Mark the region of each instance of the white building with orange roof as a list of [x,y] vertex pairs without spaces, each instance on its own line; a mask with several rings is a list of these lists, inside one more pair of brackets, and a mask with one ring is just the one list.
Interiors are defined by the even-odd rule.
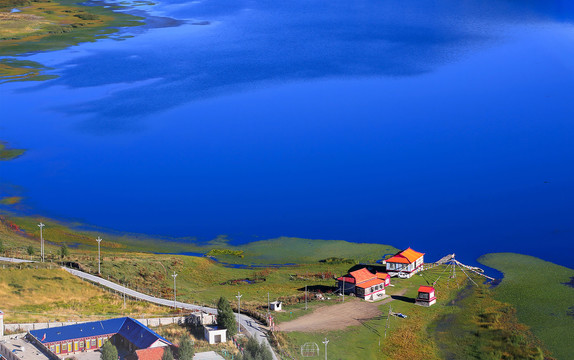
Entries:
[[386,260],[386,265],[387,273],[391,276],[398,276],[402,278],[409,278],[416,273],[421,270],[424,263],[424,253],[417,252],[409,247],[409,248],[398,253],[392,257]]
[[368,301],[374,301],[382,299],[385,297],[385,279],[379,279],[376,274],[371,273],[366,267],[358,270],[350,272],[347,276],[344,276],[337,279],[339,283],[339,288],[343,290],[343,285],[346,293],[352,287],[356,296]]

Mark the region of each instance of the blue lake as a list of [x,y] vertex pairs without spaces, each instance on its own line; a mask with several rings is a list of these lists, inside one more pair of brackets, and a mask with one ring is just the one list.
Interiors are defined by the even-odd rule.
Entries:
[[425,251],[431,261],[453,251],[467,264],[486,252],[513,251],[532,255],[574,268],[574,1],[449,0],[267,1],[166,1],[132,10],[149,18],[147,26],[122,30],[123,41],[106,39],[61,50],[19,57],[49,66],[59,79],[45,81],[0,84],[0,139],[15,147],[30,149],[23,157],[0,165],[3,195],[23,195],[29,212],[124,231],[210,240],[224,233],[235,243],[285,236],[383,243]]

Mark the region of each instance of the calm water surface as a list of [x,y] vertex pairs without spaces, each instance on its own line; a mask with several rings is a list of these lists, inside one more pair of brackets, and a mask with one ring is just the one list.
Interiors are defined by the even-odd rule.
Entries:
[[[25,204],[32,212],[124,231],[210,239],[226,233],[235,243],[284,236],[386,243],[426,251],[431,260],[454,251],[468,264],[481,254],[494,251],[521,251],[574,268],[574,5],[572,1],[449,0],[277,1],[171,0],[137,9],[151,17],[148,26],[126,29],[122,35],[134,35],[123,41],[107,40],[25,57],[51,67],[59,79],[38,83],[8,83],[0,86],[0,139],[29,150],[24,157],[1,165],[2,192],[26,196]],[[169,21],[161,17],[185,21],[182,25]]]

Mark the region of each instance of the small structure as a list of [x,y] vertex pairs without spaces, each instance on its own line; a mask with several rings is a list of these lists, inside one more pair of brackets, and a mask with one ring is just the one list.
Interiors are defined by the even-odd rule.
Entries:
[[210,344],[216,344],[220,343],[225,342],[227,341],[226,336],[227,329],[221,329],[216,326],[204,326],[204,336],[206,340]]
[[415,304],[428,307],[436,303],[435,289],[431,286],[420,286],[418,291],[418,295],[415,301]]
[[37,344],[40,348],[44,348],[52,354],[58,357],[63,358],[69,357],[73,354],[81,352],[94,351],[102,347],[106,341],[110,341],[118,347],[126,350],[130,354],[140,349],[163,347],[173,345],[171,342],[156,333],[136,320],[128,317],[119,318],[51,328],[30,331],[27,336],[31,343]]
[[0,338],[4,336],[4,329],[3,318],[4,314],[1,310],[0,313]]
[[193,325],[197,327],[203,326],[206,325],[213,325],[217,323],[216,319],[216,315],[208,313],[201,311],[197,312],[195,312],[189,315],[186,320]]
[[164,352],[164,350],[168,347],[158,347],[156,348],[140,349],[135,351],[132,355],[126,357],[126,360],[161,360],[163,356]]
[[280,301],[269,302],[269,307],[271,311],[282,311],[282,302]]
[[416,273],[422,270],[422,266],[424,262],[424,253],[417,252],[409,247],[409,248],[398,253],[392,257],[386,260],[386,267],[387,273],[391,276],[398,276],[402,278],[409,278]]

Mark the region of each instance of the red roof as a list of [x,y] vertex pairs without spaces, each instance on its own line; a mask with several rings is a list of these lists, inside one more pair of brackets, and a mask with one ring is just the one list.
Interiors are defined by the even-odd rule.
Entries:
[[385,280],[386,278],[390,278],[390,275],[388,273],[378,272],[376,274],[377,278]]
[[360,288],[367,288],[376,285],[383,284],[384,286],[384,281],[380,279],[375,278],[375,279],[370,280],[357,285],[356,286]]
[[355,279],[353,277],[343,276],[336,279],[339,281],[343,281],[343,280],[347,283],[355,283]]
[[154,348],[150,348],[137,350],[135,352],[138,360],[161,360],[164,352],[165,347],[158,347]]
[[425,254],[412,250],[410,247],[405,250],[400,252],[392,257],[386,260],[386,262],[399,263],[407,263],[405,264],[413,263]]
[[418,291],[421,292],[426,293],[430,293],[435,291],[434,287],[430,286],[420,286]]
[[364,282],[369,280],[376,279],[376,275],[372,273],[366,268],[363,268],[352,272],[350,272],[350,275],[355,278],[357,284]]

